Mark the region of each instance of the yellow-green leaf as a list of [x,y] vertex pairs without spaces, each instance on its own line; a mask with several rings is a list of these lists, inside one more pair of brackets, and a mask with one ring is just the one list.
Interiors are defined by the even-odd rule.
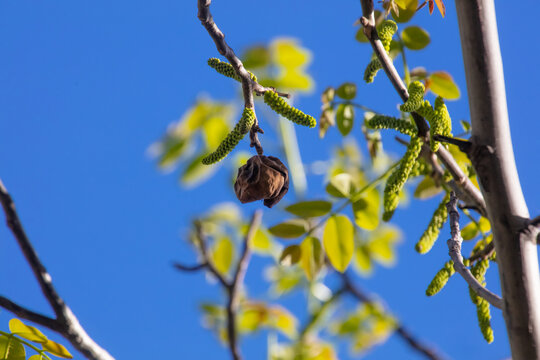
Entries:
[[444,188],[437,186],[431,177],[427,176],[419,183],[414,192],[414,197],[422,199],[427,199],[432,197],[440,193]]
[[297,331],[297,324],[298,322],[294,315],[284,308],[277,306],[273,306],[269,311],[269,325],[278,330],[290,338],[292,338],[296,335]]
[[471,222],[461,229],[461,235],[464,241],[465,240],[470,240],[474,238],[478,235],[479,230],[477,224],[473,223],[475,222]]
[[393,9],[391,12],[393,19],[398,23],[404,23],[409,21],[415,14],[418,7],[418,0],[396,0],[396,2],[399,7],[399,15]]
[[326,191],[332,196],[342,198],[346,198],[350,197],[353,192],[357,191],[354,185],[353,180],[351,175],[347,173],[341,173],[332,177],[329,183],[326,188]]
[[345,82],[337,88],[335,94],[339,97],[345,100],[351,100],[355,98],[357,92],[357,88],[355,84],[349,82]]
[[311,53],[307,50],[299,45],[298,42],[293,39],[287,38],[281,38],[273,41],[271,45],[273,51],[274,59],[275,63],[286,68],[296,68],[301,67],[309,62],[311,57]]
[[344,272],[351,260],[354,253],[354,228],[348,217],[344,215],[334,215],[327,220],[323,234],[323,242],[326,254],[334,268],[340,272]]
[[488,219],[484,217],[480,217],[479,222],[478,220],[478,225],[480,229],[480,231],[484,233],[484,234],[490,231],[491,229],[491,225]]
[[245,68],[250,69],[264,67],[269,65],[271,59],[271,55],[269,50],[264,46],[254,46],[247,49],[247,51],[243,54],[242,59]]
[[371,234],[371,238],[367,245],[368,252],[373,259],[382,264],[389,266],[395,264],[396,252],[394,248],[396,244],[400,239],[400,232],[396,229],[390,227],[386,227]]
[[455,83],[453,79],[449,73],[442,71],[432,73],[429,77],[429,89],[434,93],[446,99],[452,100],[460,98],[460,93],[459,89]]
[[311,201],[305,201],[290,205],[285,208],[285,210],[295,215],[306,218],[315,217],[321,216],[327,214],[331,209],[332,205],[329,201],[319,200],[315,200]]
[[259,228],[256,232],[252,240],[252,246],[254,251],[260,253],[266,254],[270,253],[271,250],[273,246],[272,240],[266,230]]
[[379,214],[381,201],[379,191],[375,188],[365,191],[360,199],[352,203],[352,207],[356,224],[361,228],[368,230],[372,230],[376,229],[379,224]]
[[234,255],[234,245],[231,240],[227,237],[221,237],[216,240],[212,249],[212,258],[214,265],[219,272],[223,274],[227,274],[231,267]]
[[63,358],[72,359],[73,357],[66,348],[62,345],[55,342],[49,339],[46,343],[42,344],[43,349],[48,352],[55,356]]
[[253,332],[259,329],[267,320],[268,315],[268,311],[266,307],[263,303],[250,303],[245,306],[243,306],[239,314],[238,319],[238,328],[241,333],[246,333]]
[[300,236],[304,234],[307,230],[307,225],[308,225],[306,221],[302,219],[291,219],[276,225],[268,229],[271,234],[283,238],[295,238]]
[[324,263],[324,256],[320,242],[317,238],[309,236],[302,241],[300,246],[301,252],[300,266],[303,270],[308,280],[313,280],[316,276],[322,267]]
[[416,26],[409,26],[403,30],[401,35],[404,45],[408,48],[412,50],[420,50],[426,47],[430,42],[430,38],[429,34],[425,30],[420,27]]
[[43,360],[46,358],[40,354],[35,354],[28,358],[28,360]]
[[41,331],[34,327],[25,324],[20,320],[16,318],[12,318],[9,323],[9,328],[12,333],[17,335],[28,340],[38,343],[43,343],[47,342],[47,338]]
[[275,79],[277,87],[285,89],[293,90],[297,90],[308,91],[312,89],[313,85],[313,81],[311,77],[307,73],[302,70],[292,69],[285,69],[277,79]]
[[340,133],[344,136],[348,135],[353,127],[354,119],[354,109],[352,105],[348,104],[339,104],[336,113],[336,124]]
[[361,274],[366,275],[370,274],[372,272],[373,266],[369,253],[365,245],[361,245],[356,247],[355,252],[354,261],[356,268]]
[[301,247],[295,244],[293,245],[287,246],[282,252],[279,261],[280,264],[286,266],[290,266],[295,264],[299,262],[301,257]]
[[197,156],[188,164],[180,178],[181,183],[186,186],[192,186],[205,180],[217,169],[217,166],[210,166],[202,164],[202,159],[208,154],[202,153]]
[[0,335],[0,356],[2,356],[1,360],[26,360],[25,348],[24,347],[17,338]]
[[173,165],[180,157],[188,147],[188,139],[181,137],[170,137],[164,141],[160,146],[163,150],[158,162],[158,166],[162,168],[166,168]]
[[224,140],[229,132],[229,126],[225,118],[221,116],[215,116],[210,118],[204,123],[202,127],[202,131],[206,145],[207,149],[209,149],[209,152],[212,151],[218,147],[220,143]]

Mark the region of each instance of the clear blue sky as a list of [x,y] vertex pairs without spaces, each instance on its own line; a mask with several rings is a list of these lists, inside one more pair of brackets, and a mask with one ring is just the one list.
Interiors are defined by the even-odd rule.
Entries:
[[[60,292],[91,336],[119,359],[229,359],[229,355],[213,334],[202,327],[197,305],[202,300],[219,299],[220,290],[204,281],[204,276],[180,274],[171,267],[172,260],[195,261],[194,257],[181,238],[192,216],[205,210],[216,201],[235,200],[224,169],[206,184],[190,191],[179,188],[176,175],[162,175],[145,152],[202,92],[221,100],[236,100],[236,85],[220,80],[206,65],[206,59],[217,55],[214,45],[196,17],[196,1],[14,1],[0,1],[0,176],[14,198],[27,231]],[[361,12],[359,1],[283,0],[271,1],[216,1],[212,8],[216,21],[237,53],[254,43],[266,43],[277,36],[294,36],[315,55],[309,70],[317,85],[313,93],[299,97],[299,106],[308,113],[319,115],[321,90],[348,80],[359,83],[359,101],[383,112],[393,113],[399,100],[382,74],[370,87],[360,81],[371,49],[354,41],[354,22]],[[456,277],[442,293],[429,299],[424,296],[425,287],[447,257],[443,241],[427,256],[419,256],[412,247],[427,224],[435,202],[416,203],[408,209],[398,211],[395,218],[406,234],[399,248],[399,262],[394,269],[378,268],[374,277],[360,281],[361,286],[379,294],[407,328],[454,359],[501,359],[510,356],[501,312],[493,309],[494,343],[488,346],[482,339],[464,281]],[[540,213],[540,195],[537,188],[539,153],[535,135],[540,132],[537,112],[538,50],[534,45],[537,26],[524,18],[540,11],[539,1],[498,2],[497,9],[514,148],[523,188],[532,216]],[[430,17],[424,9],[412,22],[428,29],[433,43],[424,51],[408,54],[409,65],[450,71],[463,93],[462,99],[448,105],[454,121],[469,118],[462,59],[453,1],[447,1],[447,17],[443,20],[437,12]],[[3,225],[0,229],[0,294],[35,310],[52,314],[11,235]],[[334,130],[326,140],[319,139],[316,130],[298,130],[304,161],[326,159],[339,137]],[[368,354],[366,358],[418,358],[395,336]],[[241,348],[247,359],[262,359],[267,340],[264,333],[243,339]],[[259,282],[265,261],[256,261],[247,280],[252,295],[265,297],[266,284]],[[294,311],[303,308],[304,296],[298,293],[285,299]],[[314,197],[323,193],[321,177],[310,180],[310,195]],[[500,293],[498,277],[494,268],[488,275],[489,288]],[[5,330],[12,315],[0,308],[0,329]],[[264,213],[270,224],[283,216],[278,209]],[[342,359],[349,359],[348,346],[340,346]],[[295,201],[292,192],[282,203]],[[358,123],[352,133],[361,134]]]

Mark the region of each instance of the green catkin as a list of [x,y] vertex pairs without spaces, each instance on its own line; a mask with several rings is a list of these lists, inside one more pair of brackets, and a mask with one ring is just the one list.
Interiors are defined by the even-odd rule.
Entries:
[[[210,58],[208,61],[208,65],[213,68],[219,73],[223,75],[231,78],[240,82],[241,82],[241,79],[237,74],[232,65],[226,62],[223,62],[216,58]],[[255,75],[249,71],[248,71],[253,81],[257,82],[257,79]]]
[[399,202],[399,194],[408,178],[414,166],[422,147],[422,141],[419,137],[413,136],[408,146],[405,154],[401,160],[399,165],[391,174],[387,181],[384,192],[384,199],[383,203],[384,207],[383,220],[386,221],[390,220]]
[[240,141],[250,130],[255,120],[255,115],[253,110],[245,107],[241,118],[233,129],[220,144],[216,150],[208,155],[202,159],[202,164],[209,165],[218,162],[225,158],[236,146]]
[[448,214],[447,210],[446,205],[450,199],[450,195],[447,193],[435,211],[431,220],[427,228],[422,235],[420,239],[415,246],[416,251],[422,254],[424,254],[430,251],[438,237],[442,227],[446,221]]
[[408,88],[409,96],[405,103],[400,106],[400,110],[404,112],[411,112],[416,111],[422,106],[424,101],[423,99],[425,91],[425,87],[420,81],[415,81],[410,84]]
[[439,270],[431,282],[426,290],[426,296],[432,296],[436,294],[442,290],[442,289],[447,283],[450,278],[455,272],[453,265],[453,261],[449,260],[451,261],[446,262],[443,268]]
[[437,141],[433,140],[435,134],[447,136],[451,136],[451,119],[446,106],[442,97],[438,96],[435,101],[434,112],[434,116],[429,120],[430,124],[431,147],[432,151],[436,152],[441,144]]
[[[385,20],[381,25],[378,35],[386,52],[388,53],[390,48],[391,41],[393,36],[397,30],[397,25],[394,21],[390,20]],[[377,73],[382,67],[382,66],[378,58],[373,58],[370,62],[366,68],[364,75],[364,80],[368,83],[372,83]]]
[[[491,327],[490,321],[491,319],[489,303],[484,299],[479,296],[469,287],[469,291],[471,298],[472,302],[476,305],[477,309],[477,315],[479,326],[484,338],[489,343],[493,342],[494,338],[493,331]],[[471,270],[472,273],[479,282],[484,286],[486,285],[485,280],[485,274],[489,266],[489,262],[486,258],[475,263]]]
[[295,108],[290,105],[274,91],[266,91],[264,95],[264,101],[272,110],[293,122],[298,124],[312,128],[316,126],[316,121],[314,117],[307,115],[301,111]]
[[406,135],[413,136],[417,134],[416,126],[412,123],[393,117],[382,115],[375,115],[370,119],[366,121],[366,127],[373,129],[393,129],[398,131]]
[[431,168],[429,164],[424,160],[420,158],[415,162],[415,163],[412,170],[411,171],[409,178],[411,178],[423,175],[426,176],[431,174]]

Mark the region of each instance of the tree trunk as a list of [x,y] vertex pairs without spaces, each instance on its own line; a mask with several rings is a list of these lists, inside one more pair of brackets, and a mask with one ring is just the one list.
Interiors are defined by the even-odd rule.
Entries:
[[525,360],[540,359],[540,279],[536,243],[537,229],[529,225],[529,213],[522,192],[516,168],[513,152],[508,119],[502,62],[499,45],[494,4],[492,0],[456,0],[456,4],[466,76],[472,127],[472,138],[473,148],[470,157],[478,176],[486,203],[489,219],[492,225],[495,246],[504,303],[503,309],[513,360]]

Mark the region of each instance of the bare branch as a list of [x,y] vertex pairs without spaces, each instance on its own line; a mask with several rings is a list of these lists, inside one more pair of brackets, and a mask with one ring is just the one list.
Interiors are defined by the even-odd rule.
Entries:
[[465,280],[477,295],[488,301],[492,305],[502,310],[503,304],[503,300],[497,295],[483,287],[464,264],[461,252],[461,245],[463,240],[460,233],[459,218],[459,213],[457,209],[458,198],[454,192],[452,191],[450,200],[447,205],[451,230],[451,238],[447,242],[449,250],[449,254],[454,264],[454,268]]
[[[373,0],[362,0],[363,16],[360,21],[364,28],[364,32],[390,81],[401,98],[404,102],[408,99],[409,95],[406,87],[398,73],[391,59],[386,52],[377,34],[373,12]],[[462,199],[473,205],[480,210],[484,216],[486,213],[486,206],[481,193],[472,183],[469,178],[465,175],[452,156],[442,145],[437,152],[438,159],[443,163],[455,180],[456,184],[449,184],[455,186],[458,193],[463,194]],[[411,114],[418,129],[418,135],[426,140],[429,136],[429,128],[426,120],[421,116],[413,112]],[[371,9],[370,13],[365,11]]]
[[229,299],[227,306],[227,332],[229,345],[233,359],[236,360],[240,360],[241,358],[240,352],[238,347],[237,338],[238,333],[236,327],[236,314],[238,306],[239,293],[239,289],[243,282],[247,269],[251,252],[251,243],[254,236],[260,225],[262,216],[262,211],[257,209],[252,218],[247,233],[244,239],[242,251],[236,267],[235,273],[231,285],[228,289]]
[[[432,360],[438,360],[443,359],[435,351],[415,337],[402,325],[398,323],[396,330],[396,334],[400,336],[407,344],[420,353],[425,357]],[[374,302],[369,295],[362,291],[359,287],[354,284],[350,278],[346,273],[342,273],[341,276],[344,283],[344,289],[350,293],[354,297],[359,301],[363,303],[370,303]]]
[[194,224],[196,232],[196,237],[201,255],[203,259],[204,267],[221,283],[224,288],[229,289],[231,285],[228,280],[226,280],[224,276],[216,269],[212,261],[206,245],[206,240],[202,231],[202,226],[197,220]]
[[14,202],[9,194],[2,181],[0,179],[0,199],[6,218],[7,225],[11,230],[19,245],[40,286],[42,292],[52,308],[56,316],[55,325],[50,321],[51,319],[28,310],[12,302],[3,297],[0,306],[1,306],[28,320],[38,323],[60,333],[63,336],[79,351],[90,359],[109,360],[114,359],[107,351],[99,346],[86,332],[82,327],[76,317],[58,294],[52,282],[52,278],[44,267],[26,234],[15,208]]
[[21,319],[25,319],[50,329],[56,332],[62,332],[62,328],[57,320],[35,312],[13,302],[6,297],[0,296],[0,306],[11,312]]

